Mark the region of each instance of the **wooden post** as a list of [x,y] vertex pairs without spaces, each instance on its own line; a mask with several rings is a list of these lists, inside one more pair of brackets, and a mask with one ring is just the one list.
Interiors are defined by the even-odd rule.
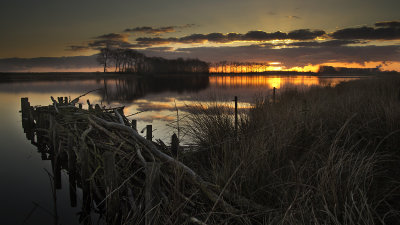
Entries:
[[64,97],[64,104],[67,105],[68,103],[68,97]]
[[146,130],[146,139],[150,141],[152,141],[152,125],[147,125]]
[[273,103],[277,102],[276,101],[276,87],[273,87]]
[[81,171],[82,193],[82,199],[83,197],[82,209],[83,217],[84,219],[82,223],[85,224],[91,224],[91,219],[90,215],[92,198],[91,197],[90,187],[90,183],[88,179],[90,175],[89,169],[89,165],[88,150],[86,144],[82,141],[80,141],[81,167]]
[[132,127],[136,132],[137,130],[137,120],[133,119],[131,125],[132,123]]
[[25,98],[21,98],[21,108],[22,118],[28,118],[29,115],[29,111],[30,105],[27,97],[23,97]]
[[72,135],[68,135],[68,150],[67,148],[68,160],[69,188],[70,201],[71,207],[76,207],[77,205],[77,197],[76,188],[77,184],[76,179],[76,157],[75,152],[73,149],[73,139]]
[[[114,154],[108,151],[103,153],[104,171],[104,175],[107,195],[114,191],[115,188],[117,188],[116,180],[115,163]],[[115,218],[117,213],[119,209],[119,196],[118,191],[115,191],[107,200],[106,209],[107,217],[107,221],[111,221]]]
[[58,98],[58,102],[61,106],[63,103],[63,97],[57,97]]
[[53,153],[51,157],[52,157],[51,163],[52,161],[53,176],[53,180],[55,189],[61,189],[61,162],[58,156],[57,155],[59,154],[55,154]]
[[172,156],[176,157],[177,158],[179,154],[179,140],[176,134],[174,133],[171,138],[171,152]]
[[95,104],[95,110],[101,112],[101,108],[99,104]]
[[82,105],[83,104],[79,103],[79,109],[82,109]]
[[89,112],[93,110],[93,107],[89,100],[90,99],[87,100],[88,108]]
[[235,137],[237,140],[238,134],[238,98],[236,95],[234,99],[235,103]]
[[145,168],[146,177],[145,182],[145,225],[151,225],[156,223],[157,222],[157,218],[159,214],[159,207],[156,206],[159,205],[160,200],[159,196],[160,190],[160,163],[147,162]]

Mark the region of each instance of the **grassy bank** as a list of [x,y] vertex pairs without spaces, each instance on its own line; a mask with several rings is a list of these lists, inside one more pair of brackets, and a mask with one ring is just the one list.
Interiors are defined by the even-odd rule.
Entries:
[[[397,224],[400,219],[400,166],[400,78],[394,76],[358,80],[340,84],[336,87],[312,88],[306,92],[286,91],[278,97],[276,103],[272,103],[268,97],[258,100],[253,109],[240,115],[238,139],[235,138],[233,119],[231,109],[221,106],[205,108],[199,107],[193,108],[187,127],[192,137],[201,148],[198,152],[185,156],[184,160],[186,164],[193,168],[207,180],[220,186],[224,192],[234,196],[244,197],[261,206],[257,212],[250,212],[244,207],[242,213],[234,215],[225,215],[227,223],[242,221],[246,223],[259,224]],[[218,206],[208,216],[208,223],[212,223],[213,215],[218,215]]]

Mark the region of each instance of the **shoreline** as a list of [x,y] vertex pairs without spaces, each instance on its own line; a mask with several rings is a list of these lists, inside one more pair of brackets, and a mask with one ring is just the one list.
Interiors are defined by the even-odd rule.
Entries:
[[400,75],[400,73],[396,72],[385,72],[369,74],[329,74],[309,72],[285,72],[280,71],[276,72],[247,73],[194,73],[178,74],[174,73],[148,74],[119,73],[111,72],[107,73],[99,72],[37,72],[39,73],[31,72],[0,72],[0,82],[28,81],[41,80],[51,81],[56,80],[76,80],[99,79],[125,78],[140,77],[165,77],[194,76],[225,76],[229,77],[242,76],[305,76],[328,77],[358,77],[384,75]]

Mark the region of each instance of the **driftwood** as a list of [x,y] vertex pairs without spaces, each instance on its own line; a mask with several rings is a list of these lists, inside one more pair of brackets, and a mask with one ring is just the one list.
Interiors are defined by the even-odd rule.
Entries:
[[[132,124],[122,113],[123,107],[105,109],[97,106],[94,111],[89,103],[89,110],[73,106],[80,100],[58,102],[51,96],[53,104],[47,107],[33,107],[36,124],[35,131],[41,143],[53,147],[60,146],[58,150],[50,153],[53,159],[61,158],[64,153],[68,161],[66,170],[78,180],[70,179],[74,184],[70,191],[76,192],[75,183],[83,189],[83,215],[81,219],[86,223],[90,224],[90,210],[94,208],[106,215],[107,224],[139,224],[141,220],[146,224],[180,224],[184,223],[193,224],[214,224],[227,223],[226,218],[235,219],[229,223],[254,223],[242,215],[267,209],[263,206],[259,205],[243,197],[231,194],[226,190],[206,181],[188,166],[167,153],[163,151],[163,147],[141,136]],[[72,193],[71,204],[76,206],[76,193]],[[40,120],[52,118],[49,122]],[[42,116],[44,113],[51,116]]]

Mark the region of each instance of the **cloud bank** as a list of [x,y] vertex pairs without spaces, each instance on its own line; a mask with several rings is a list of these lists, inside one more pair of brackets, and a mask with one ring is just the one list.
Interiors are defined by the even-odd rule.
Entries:
[[[190,24],[182,26],[152,27],[138,27],[127,29],[122,33],[108,33],[94,37],[82,44],[68,46],[68,50],[77,51],[97,50],[107,46],[114,48],[128,48],[135,49],[149,56],[158,56],[168,58],[197,58],[209,62],[225,60],[232,61],[250,61],[255,62],[278,61],[288,68],[297,66],[316,65],[326,63],[338,62],[357,63],[362,64],[366,62],[396,62],[400,64],[400,43],[395,41],[400,39],[400,21],[381,21],[369,26],[353,27],[336,30],[332,32],[327,32],[323,30],[299,29],[287,32],[267,32],[259,30],[254,30],[243,33],[223,33],[217,32],[205,34],[192,34],[179,37],[143,37],[131,38],[132,33],[141,34],[157,35],[174,32],[178,30],[191,27],[196,25]],[[48,66],[56,69],[87,68],[94,68],[98,67],[94,56],[78,57],[19,59],[0,59],[0,71],[28,70],[34,68]],[[198,45],[207,42],[216,45],[213,47],[199,46],[193,47],[192,43]],[[229,44],[236,41],[236,45]],[[174,47],[168,46],[173,44]]]
[[190,28],[196,26],[195,24],[185,24],[187,25],[177,26],[173,26],[155,27],[145,26],[132,28],[128,28],[123,31],[125,32],[134,33],[138,33],[154,35],[160,35],[162,34],[176,32],[183,29]]

